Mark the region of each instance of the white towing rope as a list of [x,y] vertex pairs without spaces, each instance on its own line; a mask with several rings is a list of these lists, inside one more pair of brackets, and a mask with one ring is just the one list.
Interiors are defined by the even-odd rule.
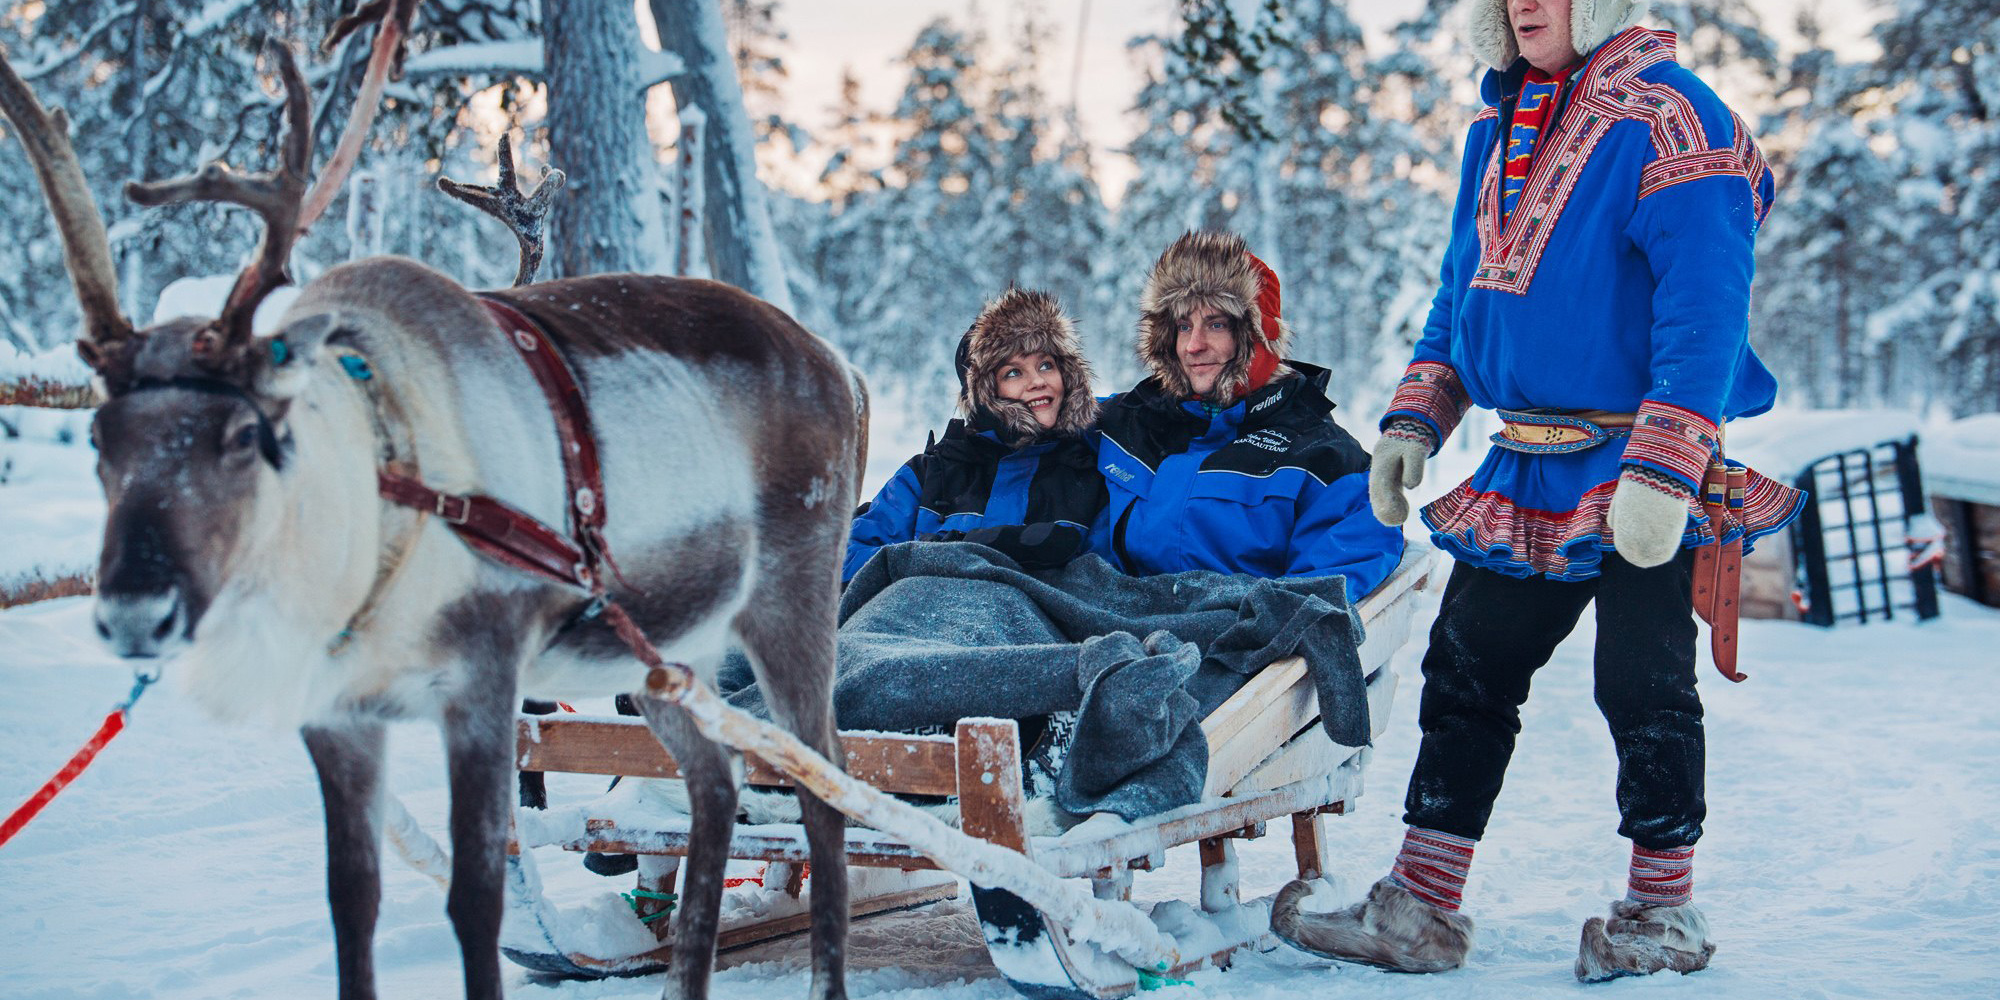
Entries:
[[442,889],[448,892],[450,888],[451,862],[441,845],[426,833],[399,798],[384,791],[381,797],[384,814],[384,831],[391,844],[410,867],[433,880]]
[[902,837],[911,847],[974,884],[1011,891],[1078,939],[1089,942],[1122,958],[1136,969],[1164,972],[1180,961],[1177,943],[1128,902],[1099,900],[1081,884],[1059,878],[1020,853],[972,837],[838,769],[791,734],[723,702],[684,665],[663,663],[650,647],[624,633],[637,630],[616,604],[607,607],[607,616],[650,667],[646,694],[679,705],[708,739],[760,757],[816,797],[858,823]]

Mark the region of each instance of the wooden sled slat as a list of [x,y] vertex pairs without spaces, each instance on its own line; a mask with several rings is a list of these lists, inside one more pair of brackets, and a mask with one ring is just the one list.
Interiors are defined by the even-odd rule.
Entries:
[[[535,952],[517,948],[506,949],[508,958],[531,969],[558,975],[597,977],[653,975],[670,968],[674,947],[670,940],[654,948],[623,956],[603,957],[576,950]],[[958,897],[958,881],[930,876],[933,880],[890,891],[855,895],[850,902],[851,921],[902,911]],[[809,909],[724,928],[718,932],[717,953],[721,954],[808,932],[810,924]]]
[[[517,719],[517,769],[525,771],[551,771],[650,778],[677,778],[681,775],[670,754],[640,721],[625,717],[595,717],[525,716]],[[953,795],[957,792],[956,751],[952,737],[843,735],[844,771],[887,791],[908,794]],[[748,785],[789,788],[793,782],[756,755],[745,755]]]

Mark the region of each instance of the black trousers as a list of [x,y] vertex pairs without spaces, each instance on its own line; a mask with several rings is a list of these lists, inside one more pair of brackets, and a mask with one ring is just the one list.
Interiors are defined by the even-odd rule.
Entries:
[[1641,570],[1608,552],[1598,578],[1563,583],[1542,577],[1514,578],[1459,563],[1449,578],[1422,667],[1425,681],[1420,710],[1422,741],[1406,799],[1406,823],[1474,839],[1482,836],[1513,751],[1532,677],[1575,626],[1586,604],[1596,600],[1595,699],[1609,726],[1619,764],[1616,792],[1621,835],[1654,850],[1695,844],[1705,815],[1703,710],[1695,688],[1696,638],[1690,595],[1692,553],[1684,550],[1673,562]]

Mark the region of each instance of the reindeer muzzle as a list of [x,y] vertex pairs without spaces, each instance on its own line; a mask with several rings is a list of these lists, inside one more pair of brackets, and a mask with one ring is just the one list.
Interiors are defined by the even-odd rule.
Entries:
[[127,658],[152,658],[177,647],[185,641],[187,613],[186,604],[178,586],[162,591],[126,594],[98,594],[94,614],[97,631],[117,655]]

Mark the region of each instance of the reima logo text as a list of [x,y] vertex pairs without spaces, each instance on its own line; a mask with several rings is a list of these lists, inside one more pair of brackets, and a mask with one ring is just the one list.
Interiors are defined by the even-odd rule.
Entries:
[[1103,471],[1107,474],[1116,477],[1122,483],[1129,483],[1134,477],[1134,473],[1128,471],[1123,469],[1114,463],[1108,463],[1103,466]]

